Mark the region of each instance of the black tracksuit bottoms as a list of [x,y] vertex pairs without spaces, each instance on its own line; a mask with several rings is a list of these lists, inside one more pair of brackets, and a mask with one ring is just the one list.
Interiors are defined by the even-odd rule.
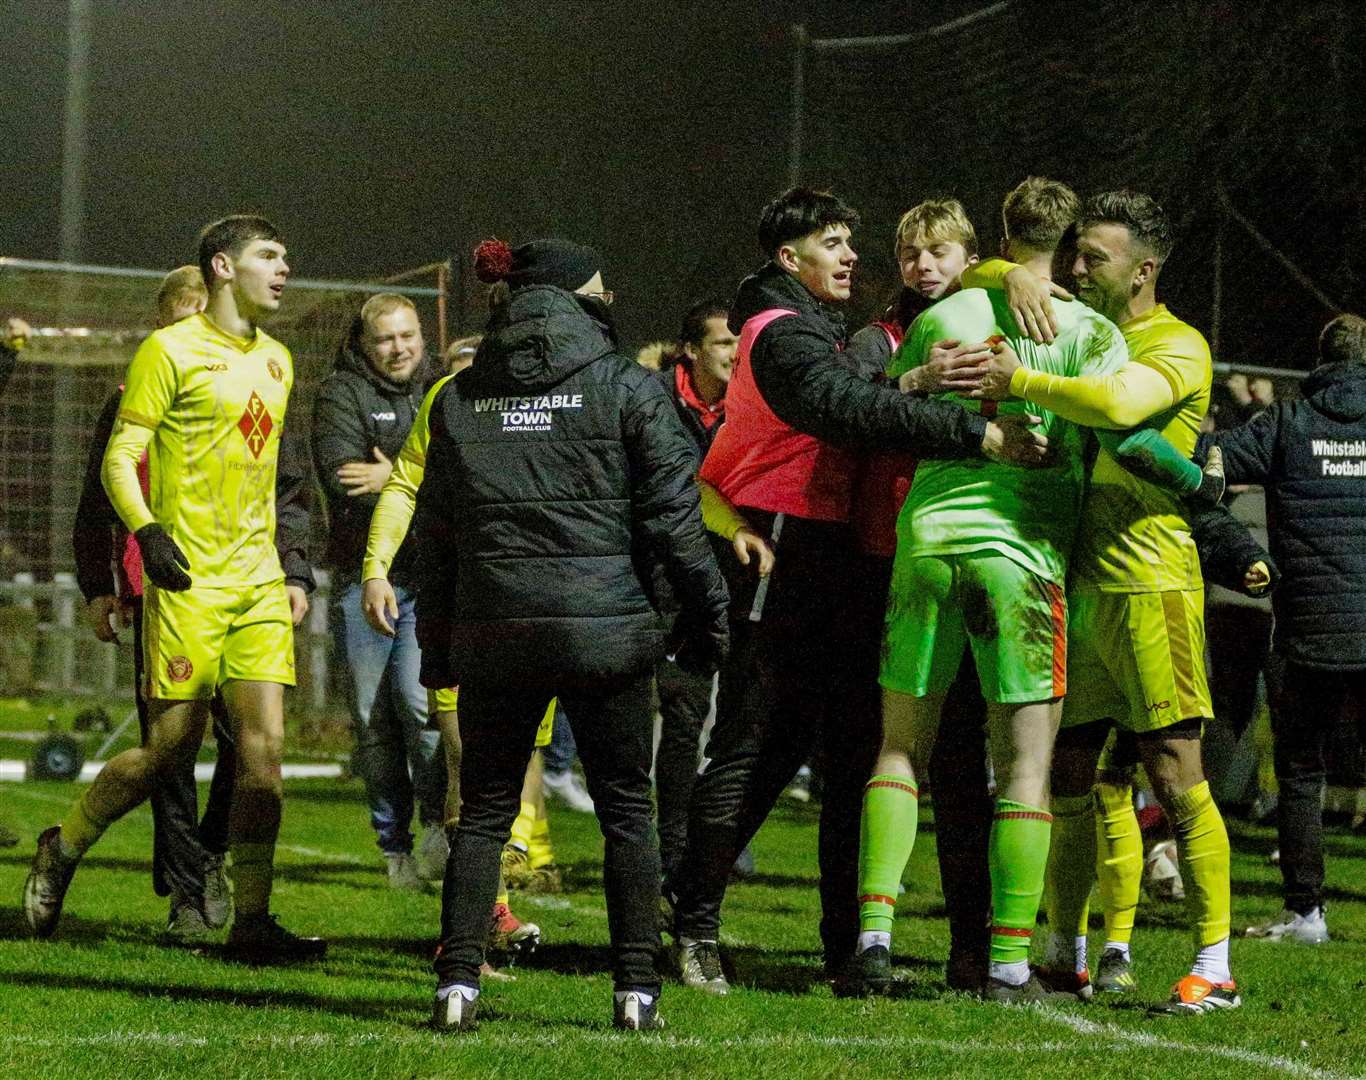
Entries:
[[[1305,667],[1287,660],[1281,690],[1270,701],[1274,734],[1274,766],[1279,788],[1278,828],[1285,908],[1303,915],[1322,905],[1325,876],[1323,848],[1322,805],[1325,780],[1325,748],[1343,714],[1347,700],[1366,701],[1366,671],[1338,671]],[[1366,745],[1366,713],[1357,713],[1361,742]]]
[[[153,818],[153,884],[156,895],[196,899],[203,896],[207,855],[224,855],[228,848],[228,825],[236,768],[236,751],[231,726],[221,695],[216,694],[211,702],[212,727],[217,745],[217,757],[203,818],[199,819],[197,787],[192,760],[173,777],[160,782],[149,797]],[[148,707],[143,691],[142,603],[140,597],[133,605],[135,699],[143,742],[148,736]]]
[[571,725],[605,842],[604,882],[615,988],[660,992],[654,958],[661,944],[656,918],[659,889],[659,853],[653,821],[649,775],[652,749],[651,672],[591,682],[523,679],[515,684],[468,679],[460,687],[459,720],[462,744],[460,820],[453,839],[443,886],[441,945],[434,965],[441,986],[458,983],[477,987],[489,929],[489,914],[497,893],[501,854],[520,806],[520,794],[537,729],[552,697],[558,696]]

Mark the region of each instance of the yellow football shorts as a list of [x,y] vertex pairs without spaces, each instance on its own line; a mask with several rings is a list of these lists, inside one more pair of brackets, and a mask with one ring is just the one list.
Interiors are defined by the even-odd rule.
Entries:
[[151,700],[202,700],[212,698],[218,687],[230,680],[259,681],[295,686],[294,627],[283,580],[240,588],[193,587],[181,592],[166,591],[148,583],[143,602],[144,693]]
[[1212,717],[1213,713],[1205,666],[1204,594],[1202,589],[1134,594],[1076,589],[1069,597],[1068,694],[1064,704],[1062,727],[1070,727],[1109,719],[1135,734],[1159,730],[1181,720]]
[[[433,719],[438,712],[456,712],[458,701],[458,687],[428,691],[429,714]],[[552,699],[541,721],[536,734],[535,747],[543,747],[549,745],[552,736],[554,715],[557,699]]]

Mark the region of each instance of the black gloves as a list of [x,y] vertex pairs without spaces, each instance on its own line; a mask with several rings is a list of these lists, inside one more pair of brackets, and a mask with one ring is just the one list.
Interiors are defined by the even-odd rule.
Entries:
[[677,617],[672,635],[670,652],[681,669],[691,674],[711,675],[724,663],[729,650],[729,631],[725,609],[701,621],[685,612]]
[[157,587],[171,591],[183,591],[191,587],[192,581],[186,571],[191,567],[184,553],[159,524],[151,523],[137,530],[134,535],[138,542],[145,574]]

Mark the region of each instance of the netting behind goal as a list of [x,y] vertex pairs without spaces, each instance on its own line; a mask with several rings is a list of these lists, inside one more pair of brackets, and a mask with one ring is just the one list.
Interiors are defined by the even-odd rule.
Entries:
[[1294,368],[1311,367],[1314,335],[1335,306],[1351,309],[1362,297],[1366,233],[1352,161],[1360,158],[1354,126],[1363,98],[1350,79],[1353,40],[1360,42],[1366,15],[1349,5],[1238,5],[1177,2],[1146,4],[1101,0],[1083,4],[1010,0],[982,6],[967,17],[941,23],[933,5],[912,5],[915,16],[885,30],[912,40],[881,45],[817,39],[805,53],[802,180],[832,187],[863,213],[856,314],[867,318],[885,302],[897,277],[891,248],[899,213],[928,196],[960,197],[979,231],[984,257],[1000,250],[1000,203],[1005,192],[1030,173],[1062,179],[1082,194],[1121,186],[1146,191],[1162,202],[1177,230],[1177,249],[1163,274],[1162,291],[1172,308],[1210,336],[1222,361]]

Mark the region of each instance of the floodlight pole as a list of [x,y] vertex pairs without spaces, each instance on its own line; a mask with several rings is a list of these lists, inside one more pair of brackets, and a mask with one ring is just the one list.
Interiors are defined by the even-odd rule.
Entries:
[[805,24],[793,24],[791,28],[791,38],[793,49],[789,159],[789,186],[795,187],[801,183],[803,150],[803,123],[805,88],[805,62],[810,41]]
[[62,177],[60,207],[60,257],[63,262],[81,262],[84,254],[85,172],[88,90],[89,83],[88,66],[90,47],[91,0],[68,0],[68,46]]

